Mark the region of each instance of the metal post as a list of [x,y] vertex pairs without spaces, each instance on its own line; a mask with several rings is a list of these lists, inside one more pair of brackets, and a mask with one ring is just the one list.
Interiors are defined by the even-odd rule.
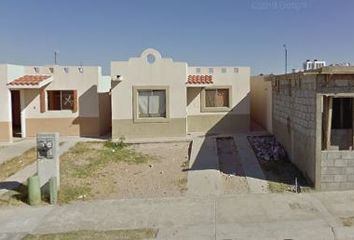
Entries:
[[56,66],[57,64],[57,56],[59,53],[59,51],[55,50],[54,53],[54,62]]
[[287,74],[288,70],[287,72],[288,64],[288,53],[286,44],[283,44],[283,45],[285,52],[285,74]]

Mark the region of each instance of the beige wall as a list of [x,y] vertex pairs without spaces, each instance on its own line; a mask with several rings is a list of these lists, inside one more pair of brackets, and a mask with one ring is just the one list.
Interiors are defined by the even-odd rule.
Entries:
[[253,76],[250,83],[251,89],[251,118],[269,132],[272,133],[272,85],[271,81],[265,81],[265,76]]
[[[111,62],[111,74],[114,79],[118,74],[124,79],[121,82],[112,84],[112,117],[113,121],[112,132],[113,138],[117,138],[122,136],[131,137],[157,136],[164,132],[170,136],[180,136],[186,134],[186,88],[185,84],[187,73],[187,64],[182,62],[175,62],[169,58],[162,58],[159,52],[153,49],[146,49],[139,57],[131,58],[127,61]],[[138,123],[133,121],[133,87],[147,87],[145,86],[156,87],[169,87],[169,121],[166,123]],[[155,62],[151,64],[147,62],[147,55],[152,53],[155,57]],[[179,125],[174,129],[170,128]]]
[[40,113],[40,102],[39,89],[19,89],[21,92],[22,127],[28,137],[35,136],[36,132],[43,131],[57,131],[64,135],[75,136],[79,135],[84,136],[98,136],[106,132],[110,125],[110,114],[109,97],[102,98],[102,109],[99,108],[100,100],[97,91],[97,87],[103,80],[108,81],[102,77],[101,71],[101,67],[95,66],[60,66],[56,65],[40,66],[30,66],[0,65],[0,92],[2,107],[0,114],[0,130],[1,132],[0,141],[12,141],[11,97],[10,90],[6,84],[24,75],[52,75],[53,81],[45,87],[45,91],[52,90],[77,90],[78,94],[78,111],[75,113],[70,110],[56,111],[48,111],[47,106],[47,95],[45,99],[46,112]]
[[54,132],[52,131],[58,132],[62,136],[78,136],[95,137],[100,136],[100,121],[99,117],[85,117],[69,118],[52,118],[48,119],[34,118],[26,118],[27,133],[27,137],[35,137],[38,132]]
[[[40,113],[39,102],[40,104],[39,94],[39,90],[25,90],[26,106],[26,118],[62,118],[91,117],[99,117],[98,99],[97,88],[98,82],[101,77],[101,67],[92,67],[84,66],[82,73],[78,70],[79,66],[73,66],[67,67],[69,72],[65,72],[63,66],[41,66],[39,69],[39,74],[49,75],[53,75],[53,80],[45,89],[46,91],[51,90],[78,90],[78,112],[74,114],[71,110],[53,111],[47,111],[47,95],[46,98],[46,113]],[[25,74],[36,74],[34,67],[28,65],[25,69]],[[49,70],[50,67],[54,67],[54,71],[52,74]]]
[[11,122],[0,122],[0,142],[10,142],[12,139],[12,133]]
[[[27,136],[34,136],[36,132],[45,131],[58,131],[61,135],[72,136],[100,136],[100,124],[99,119],[100,115],[99,108],[99,96],[97,92],[97,87],[101,77],[101,68],[92,66],[82,66],[83,71],[79,71],[79,66],[56,66],[43,66],[39,67],[29,66],[25,66],[25,74],[40,74],[53,76],[53,81],[45,87],[45,103],[46,111],[43,113],[40,112],[40,98],[38,89],[29,89],[23,90],[24,106],[23,106],[26,118],[26,125],[25,127]],[[47,92],[50,90],[77,90],[78,98],[78,112],[73,112],[70,110],[52,111],[48,111]]]
[[160,123],[156,123],[144,122],[134,123],[134,121],[130,119],[118,120],[112,120],[112,134],[113,138],[125,137],[134,138],[140,138],[163,137],[184,137],[186,134],[186,118],[172,118],[168,122]]
[[[188,75],[212,75],[213,83],[205,86],[196,87],[192,86],[188,86],[187,91],[187,98],[188,130],[190,132],[225,132],[229,131],[232,132],[249,129],[250,101],[250,67],[217,67],[206,66],[202,67],[188,67]],[[203,112],[201,109],[201,92],[204,87],[231,87],[231,102],[229,111],[222,112],[218,111],[212,112]],[[214,69],[212,73],[208,72],[210,68]],[[221,71],[225,68],[226,72]]]

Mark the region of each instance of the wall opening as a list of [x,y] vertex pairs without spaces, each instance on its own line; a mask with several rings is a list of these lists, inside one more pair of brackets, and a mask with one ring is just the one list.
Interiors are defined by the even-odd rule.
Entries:
[[322,125],[323,133],[322,150],[353,150],[354,143],[353,138],[354,137],[353,130],[353,98],[349,97],[338,97],[324,96],[323,103],[323,118]]
[[12,129],[13,137],[20,137],[22,136],[21,115],[21,106],[20,95],[20,91],[16,90],[12,90],[14,91],[11,91],[12,112]]

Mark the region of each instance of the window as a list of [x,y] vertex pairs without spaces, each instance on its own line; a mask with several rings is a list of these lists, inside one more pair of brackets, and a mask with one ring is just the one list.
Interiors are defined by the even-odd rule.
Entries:
[[227,71],[227,69],[226,68],[222,68],[221,71],[222,73],[226,73]]
[[229,107],[229,93],[228,89],[206,89],[205,92],[205,106],[208,107]]
[[202,112],[223,111],[229,111],[231,100],[231,90],[230,92],[231,87],[221,87],[217,88],[207,88],[202,91],[201,98],[201,108]]
[[234,68],[234,73],[238,73],[239,71],[239,69],[238,68]]
[[213,68],[209,68],[208,71],[210,74],[214,72],[214,69]]
[[164,90],[138,90],[138,118],[165,118],[166,116],[166,91]]
[[196,68],[196,73],[200,73],[201,72],[201,68]]
[[169,86],[133,86],[133,121],[136,123],[165,123],[170,121],[169,100]]
[[147,61],[150,65],[151,64],[155,63],[156,59],[154,55],[152,54],[148,54],[147,57]]
[[47,91],[48,101],[48,110],[50,111],[69,110],[74,110],[76,107],[76,103],[74,91]]

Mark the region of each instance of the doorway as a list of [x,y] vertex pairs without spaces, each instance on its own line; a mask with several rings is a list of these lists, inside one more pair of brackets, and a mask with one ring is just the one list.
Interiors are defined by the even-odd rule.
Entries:
[[323,100],[323,104],[322,127],[322,140],[323,150],[353,150],[354,146],[354,122],[353,124],[354,116],[354,103],[353,98],[349,97],[340,97],[324,96]]
[[18,90],[14,90],[12,91],[11,92],[12,110],[12,127],[13,137],[17,138],[22,137],[21,115],[21,106],[20,91]]

